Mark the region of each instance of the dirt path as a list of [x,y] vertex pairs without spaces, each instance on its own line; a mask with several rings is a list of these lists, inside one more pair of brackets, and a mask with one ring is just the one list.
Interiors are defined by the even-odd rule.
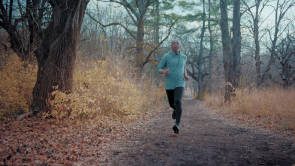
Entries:
[[167,165],[172,166],[181,165],[185,166],[194,165],[208,165],[212,166],[233,165],[245,166],[252,165],[280,165],[285,166],[295,164],[295,143],[281,137],[272,134],[265,131],[241,127],[225,120],[204,108],[201,103],[193,100],[184,100],[184,110],[181,129],[179,135],[175,135],[172,131],[173,122],[169,111],[163,111],[158,117],[154,118],[142,125],[138,125],[131,130],[127,139],[119,140],[105,148],[109,149],[108,156],[108,165],[137,166],[162,166]]

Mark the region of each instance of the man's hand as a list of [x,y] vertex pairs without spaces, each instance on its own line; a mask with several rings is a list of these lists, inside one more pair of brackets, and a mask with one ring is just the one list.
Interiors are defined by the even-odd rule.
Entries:
[[165,75],[169,73],[169,69],[163,69],[160,73]]

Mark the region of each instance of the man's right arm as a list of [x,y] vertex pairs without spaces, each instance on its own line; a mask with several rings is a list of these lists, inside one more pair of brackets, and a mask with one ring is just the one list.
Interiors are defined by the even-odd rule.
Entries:
[[169,71],[169,69],[163,69],[166,67],[167,63],[167,54],[165,55],[161,58],[159,65],[158,63],[158,72],[162,74],[167,74]]

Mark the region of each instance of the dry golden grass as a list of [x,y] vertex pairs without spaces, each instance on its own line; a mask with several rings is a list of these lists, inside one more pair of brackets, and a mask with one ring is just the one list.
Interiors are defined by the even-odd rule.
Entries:
[[123,118],[132,119],[141,113],[149,111],[159,105],[165,95],[163,90],[150,84],[150,80],[140,81],[136,81],[132,75],[133,71],[126,62],[122,61],[106,60],[85,60],[79,61],[74,72],[74,85],[73,93],[68,95],[61,92],[55,92],[55,99],[52,103],[54,108],[50,115],[59,118],[69,117],[72,119],[78,118],[86,119],[98,117],[102,115],[110,116],[113,118]]
[[32,95],[32,90],[36,81],[37,74],[37,70],[36,66],[30,65],[26,65],[22,62],[20,60],[16,55],[11,55],[13,56],[8,57],[6,64],[1,68],[0,73],[0,119],[12,117],[17,115],[28,111],[28,107],[31,103]]
[[[158,106],[162,102],[165,95],[163,89],[152,85],[149,80],[136,81],[133,76],[135,71],[128,63],[122,60],[115,61],[110,59],[106,60],[81,59],[77,61],[74,73],[73,93],[67,94],[58,91],[54,91],[55,99],[50,102],[53,108],[51,112],[44,114],[44,117],[54,117],[58,119],[70,118],[71,119],[84,119],[95,118],[103,116],[109,116],[113,118],[128,119],[133,119],[138,115]],[[8,60],[4,67],[0,71],[0,118],[4,119],[9,117],[13,117],[22,113],[27,112],[32,99],[32,92],[36,79],[37,67],[32,65],[24,67],[24,65],[16,55],[12,55]]]
[[266,88],[261,90],[253,89],[252,90],[246,89],[236,91],[236,96],[233,100],[231,104],[223,104],[223,94],[219,93],[214,95],[208,95],[205,101],[206,105],[210,107],[218,110],[222,110],[224,112],[241,115],[245,115],[252,119],[257,119],[262,122],[276,128],[286,130],[295,130],[295,89]]

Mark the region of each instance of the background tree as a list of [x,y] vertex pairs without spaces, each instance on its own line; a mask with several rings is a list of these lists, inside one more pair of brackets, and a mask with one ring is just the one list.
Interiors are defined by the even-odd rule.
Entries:
[[276,57],[280,65],[280,76],[283,83],[283,87],[287,88],[294,84],[295,79],[294,74],[295,76],[295,67],[294,69],[295,61],[295,36],[291,34],[287,34],[287,35],[278,45]]
[[[213,25],[212,22],[214,21],[210,20],[213,18],[211,16],[216,9],[214,11],[214,6],[216,6],[216,2],[215,0],[212,4],[211,0],[208,0],[208,27],[210,48],[209,55],[208,76],[209,81],[208,82],[208,88],[210,92],[212,88],[212,80],[213,68],[214,46],[214,40],[212,26]],[[216,23],[215,24],[216,26]]]
[[[82,25],[81,34],[80,50],[88,56],[99,59],[104,59],[111,55],[115,54],[119,57],[125,58],[129,56],[129,47],[133,46],[132,43],[133,38],[128,35],[125,30],[119,26],[112,26],[105,28],[91,18],[86,14]],[[91,13],[93,17],[94,17],[98,20],[108,20],[113,22],[117,22],[124,25],[128,25],[129,21],[129,17],[127,13],[123,10],[119,10],[113,7],[112,4],[104,5],[90,1],[90,2],[86,11],[87,13]],[[105,23],[108,24],[108,22]]]
[[[195,95],[200,99],[204,98],[206,92],[213,88],[209,85],[212,83],[213,63],[214,57],[216,57],[213,52],[215,48],[214,49],[214,44],[218,39],[217,31],[218,27],[218,19],[219,15],[218,10],[219,6],[217,4],[215,0],[213,2],[209,1],[205,1],[201,3],[182,1],[179,2],[178,5],[181,9],[186,11],[190,11],[190,13],[182,15],[178,15],[180,18],[180,24],[175,35],[182,43],[183,50],[185,55],[188,56],[188,63],[189,67],[187,69],[188,74],[193,78]],[[194,26],[184,26],[186,25],[192,23],[190,22],[194,22]],[[205,30],[208,29],[208,31]]]
[[238,87],[239,85],[241,73],[241,63],[240,65],[241,59],[241,32],[240,17],[241,19],[240,12],[240,0],[233,0],[233,23],[232,27],[233,35],[232,41],[233,67],[233,73],[234,71],[233,78],[233,85],[234,87]]
[[[244,0],[242,1],[246,9],[247,14],[251,16],[251,20],[252,24],[250,29],[252,33],[255,45],[255,58],[256,76],[256,84],[259,85],[260,85],[262,80],[261,75],[261,67],[262,61],[261,63],[260,48],[260,39],[261,41],[260,33],[260,29],[259,25],[261,21],[261,15],[263,11],[267,5],[270,1],[271,0],[255,0],[255,1],[254,5],[250,5],[245,1]],[[255,6],[254,11],[252,9],[253,7],[251,6]]]
[[274,28],[273,26],[274,31],[272,34],[272,29],[267,29],[269,36],[269,37],[271,41],[271,46],[267,48],[269,49],[270,55],[268,63],[266,65],[265,69],[262,74],[261,79],[261,84],[266,81],[267,78],[270,79],[272,78],[270,71],[272,66],[275,62],[276,51],[277,47],[277,43],[279,38],[282,34],[282,33],[286,28],[288,25],[289,24],[285,25],[285,28],[282,28],[281,24],[283,21],[288,11],[289,10],[295,5],[295,1],[293,0],[277,0],[275,5],[272,5],[275,15]]
[[229,31],[228,19],[227,8],[227,0],[220,0],[220,7],[221,15],[220,22],[222,38],[223,54],[224,73],[226,85],[225,83],[225,101],[227,102],[231,100],[231,93],[232,89],[230,85],[228,84],[232,84],[234,82],[233,79],[234,75],[233,74],[233,61],[232,48],[230,36]]
[[240,61],[241,43],[240,22],[240,1],[238,0],[234,0],[233,2],[234,6],[233,13],[233,36],[232,40],[231,40],[229,32],[229,27],[227,9],[227,0],[220,0],[220,6],[221,16],[220,23],[222,36],[223,54],[223,58],[225,77],[225,100],[226,102],[230,101],[231,93],[233,91],[233,87],[238,87],[240,78]]
[[115,1],[117,0],[112,0],[108,1],[101,1],[104,2],[112,2],[120,5],[125,9],[131,20],[133,25],[135,25],[136,29],[135,32],[130,28],[122,24],[117,22],[113,22],[108,24],[104,24],[99,20],[92,16],[92,14],[88,13],[89,17],[100,24],[101,26],[106,27],[118,25],[122,27],[135,41],[135,66],[142,72],[143,68],[149,61],[152,55],[169,36],[171,32],[172,28],[175,23],[175,20],[169,27],[167,36],[162,39],[149,53],[145,54],[144,50],[145,42],[144,43],[145,35],[145,26],[148,12],[150,7],[155,4],[159,3],[159,1],[157,0],[147,0],[145,1],[141,0],[131,1],[129,2],[125,0]]
[[204,69],[203,55],[204,49],[203,42],[206,29],[206,24],[205,26],[206,20],[206,13],[205,0],[202,1],[203,5],[202,21],[202,25],[200,39],[200,49],[198,59],[197,61],[198,65],[198,73],[199,71],[198,78],[198,98],[202,100],[204,95],[203,96],[204,92],[205,89],[203,81],[205,75],[203,71]]

